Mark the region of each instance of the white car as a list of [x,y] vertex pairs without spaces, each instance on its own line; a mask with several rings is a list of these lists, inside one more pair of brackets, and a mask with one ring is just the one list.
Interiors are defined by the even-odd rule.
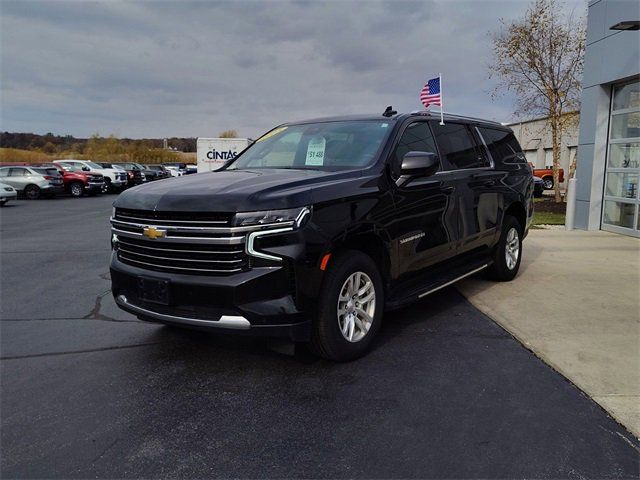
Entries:
[[84,171],[99,173],[103,175],[105,182],[105,189],[108,191],[119,191],[126,188],[128,179],[126,172],[115,168],[106,168],[90,160],[65,159],[52,162],[59,165],[67,165],[81,169]]
[[0,206],[3,207],[10,200],[15,200],[17,197],[17,191],[11,186],[4,183],[0,183]]
[[183,172],[176,166],[164,165],[164,166],[170,173],[172,177],[178,177],[183,175]]

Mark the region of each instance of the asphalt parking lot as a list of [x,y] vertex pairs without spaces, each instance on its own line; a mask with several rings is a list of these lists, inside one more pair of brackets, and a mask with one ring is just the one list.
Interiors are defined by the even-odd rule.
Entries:
[[143,323],[116,308],[108,292],[109,217],[113,195],[90,198],[14,202],[0,211],[1,286],[0,295],[1,470],[3,478],[257,477],[394,478],[638,478],[640,450],[636,441],[598,406],[471,305],[452,287],[411,307],[388,315],[372,352],[363,359],[347,364],[332,364],[299,351],[293,357],[273,352],[264,340],[203,334]]

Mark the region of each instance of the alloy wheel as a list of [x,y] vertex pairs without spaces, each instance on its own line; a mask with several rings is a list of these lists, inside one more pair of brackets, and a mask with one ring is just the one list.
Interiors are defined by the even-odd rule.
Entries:
[[376,301],[376,296],[375,287],[372,280],[366,273],[358,271],[350,275],[344,283],[340,291],[337,306],[338,325],[343,336],[349,342],[357,342],[363,339],[369,331],[372,325],[375,313]]
[[520,249],[520,243],[519,236],[518,232],[516,228],[512,227],[507,234],[505,245],[505,255],[506,265],[509,270],[513,270],[516,266],[518,261]]
[[77,183],[73,183],[71,186],[71,193],[74,197],[78,197],[82,196],[83,191],[83,187],[81,184]]

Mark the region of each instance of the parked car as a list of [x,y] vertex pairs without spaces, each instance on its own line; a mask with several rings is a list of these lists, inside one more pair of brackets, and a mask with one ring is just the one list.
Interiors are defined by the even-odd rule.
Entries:
[[544,181],[540,178],[535,176],[533,177],[534,183],[534,197],[539,198],[543,196],[543,193],[545,189],[544,185]]
[[533,177],[511,128],[489,121],[446,114],[443,126],[439,116],[426,112],[399,115],[386,112],[382,115],[342,117],[281,125],[263,136],[220,170],[152,184],[124,192],[115,200],[112,227],[111,283],[116,304],[143,320],[180,326],[257,335],[271,335],[307,342],[316,354],[340,362],[365,354],[380,327],[384,311],[402,307],[482,270],[495,280],[508,281],[516,277],[533,210]]
[[187,167],[186,163],[180,162],[174,162],[172,163],[164,163],[163,165],[169,169],[176,171],[180,174],[174,176],[179,176],[186,175],[187,173]]
[[198,173],[198,170],[196,165],[187,165],[186,170],[186,174],[194,174]]
[[110,166],[122,172],[123,170],[127,176],[127,187],[130,187],[141,184],[145,181],[143,174],[140,169],[129,163],[109,163]]
[[15,200],[17,197],[17,191],[11,186],[5,183],[0,183],[0,207],[4,207],[10,200]]
[[81,169],[82,171],[95,173],[103,175],[105,183],[105,190],[111,192],[118,192],[123,190],[127,186],[125,174],[124,176],[121,171],[108,166],[107,167],[89,160],[63,159],[65,160],[57,160],[52,163],[59,165],[65,165]]
[[170,165],[163,165],[169,172],[172,177],[178,177],[183,175],[183,173],[178,167]]
[[146,181],[153,181],[164,178],[164,176],[159,174],[158,170],[151,169],[146,165],[136,163],[133,165],[135,165],[141,170]]
[[44,168],[28,166],[6,166],[0,168],[0,181],[7,184],[16,189],[18,193],[23,195],[28,199],[37,199],[44,196],[49,197],[53,197],[57,194],[63,193],[64,189],[62,176],[56,172],[51,172]]
[[52,164],[48,165],[40,165],[42,167],[57,171],[62,176],[65,191],[74,197],[80,197],[86,194],[93,196],[104,191],[105,185],[104,176],[99,173],[83,171],[80,167],[74,165],[64,164]]
[[165,166],[161,165],[146,165],[147,169],[152,170],[157,173],[158,179],[169,178],[172,176],[168,169]]
[[[542,179],[544,187],[547,190],[553,189],[554,185],[553,176],[553,168],[545,168],[541,169],[535,168],[533,164],[529,163],[533,171],[533,175],[537,177]],[[564,182],[564,170],[560,167],[559,172],[559,180],[561,183]]]

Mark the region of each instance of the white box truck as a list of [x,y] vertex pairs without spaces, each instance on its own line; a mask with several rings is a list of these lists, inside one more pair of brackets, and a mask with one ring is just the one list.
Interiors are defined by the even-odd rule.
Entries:
[[249,139],[235,138],[197,138],[197,163],[198,173],[207,172],[214,170],[220,167],[229,160],[236,157],[235,156],[249,146]]

